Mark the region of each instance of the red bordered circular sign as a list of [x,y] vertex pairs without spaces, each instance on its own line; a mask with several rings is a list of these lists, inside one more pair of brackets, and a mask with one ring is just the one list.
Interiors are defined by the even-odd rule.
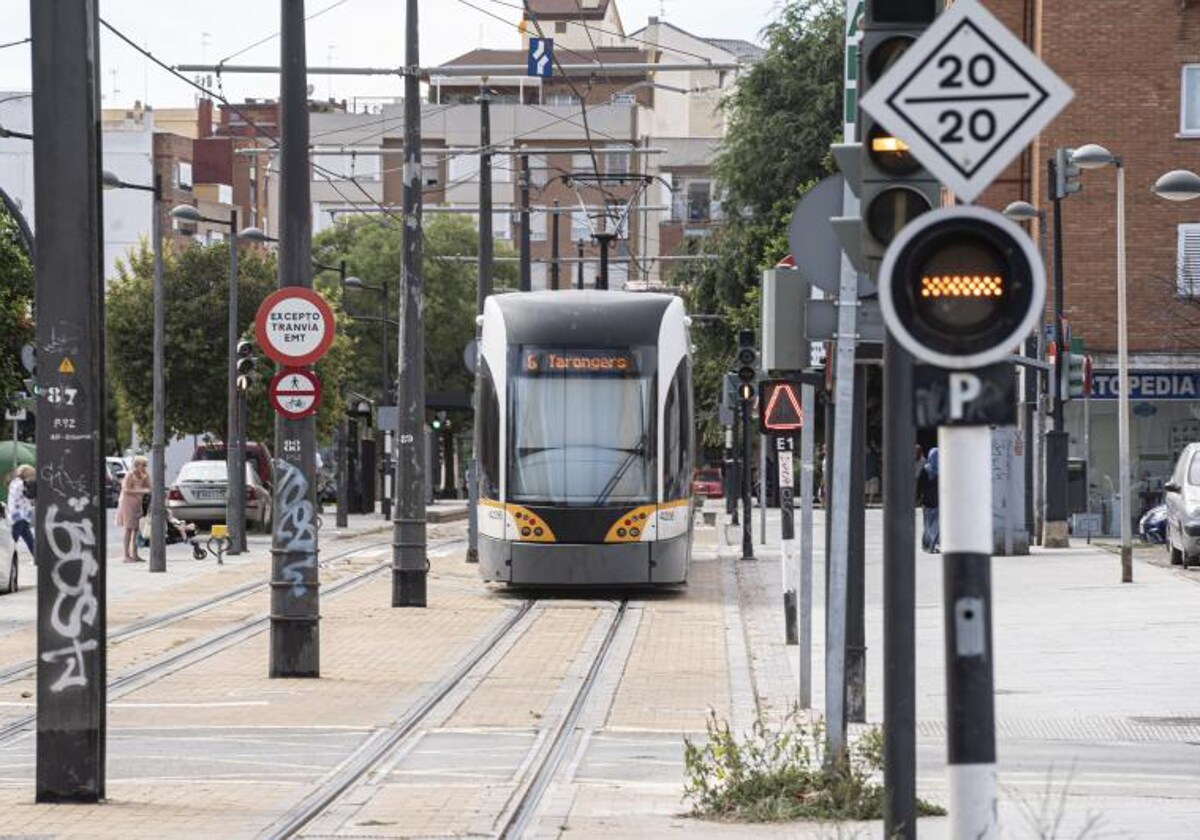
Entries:
[[331,308],[320,294],[306,287],[284,287],[264,299],[256,314],[256,338],[263,352],[279,365],[286,367],[300,367],[314,363],[327,352],[335,337],[335,319]]
[[272,405],[276,412],[287,419],[299,420],[313,415],[319,410],[321,399],[321,384],[315,373],[309,370],[284,368],[275,375],[270,384],[269,392]]

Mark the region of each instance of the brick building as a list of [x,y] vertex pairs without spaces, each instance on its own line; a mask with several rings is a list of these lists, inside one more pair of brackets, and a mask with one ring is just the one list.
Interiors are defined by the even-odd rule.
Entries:
[[[1052,213],[1047,194],[1047,162],[1058,148],[1097,143],[1121,158],[1126,174],[1126,230],[1132,417],[1132,466],[1136,513],[1168,473],[1183,444],[1200,438],[1200,213],[1200,202],[1177,205],[1154,196],[1150,189],[1160,175],[1175,168],[1200,170],[1200,6],[1177,0],[1134,0],[1118,4],[1086,4],[1065,0],[993,0],[987,5],[1075,90],[1075,99],[983,198],[982,203],[1000,210],[1011,200],[1024,199]],[[1117,456],[1116,376],[1117,327],[1115,171],[1110,167],[1081,173],[1082,190],[1062,201],[1065,312],[1073,338],[1082,340],[1097,369],[1089,407],[1090,428],[1085,428],[1083,400],[1073,400],[1067,410],[1073,457],[1090,458],[1092,490],[1103,500],[1112,498]]]

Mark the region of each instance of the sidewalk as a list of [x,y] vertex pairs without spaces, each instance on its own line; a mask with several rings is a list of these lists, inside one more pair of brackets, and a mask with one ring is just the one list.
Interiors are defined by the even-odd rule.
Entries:
[[[1034,832],[1027,811],[1047,805],[1052,813],[1058,797],[1063,796],[1064,820],[1057,836],[1076,836],[1091,815],[1101,818],[1093,837],[1187,838],[1200,836],[1200,648],[1200,573],[1167,566],[1160,546],[1135,550],[1134,584],[1120,584],[1120,558],[1103,547],[1076,541],[1069,550],[1034,549],[1032,555],[993,559],[993,626],[1001,825],[1005,836],[1053,836]],[[945,804],[945,689],[942,614],[942,557],[917,552],[916,675],[920,795]],[[758,544],[758,510],[753,516],[756,561],[740,562],[740,528],[734,545],[721,551],[738,567],[745,597],[754,607],[746,610],[749,637],[756,640],[757,683],[775,713],[795,701],[799,650],[783,646],[777,511],[771,513],[768,546]],[[866,622],[868,722],[879,725],[883,721],[882,518],[880,511],[867,512]],[[824,520],[820,509],[815,514],[813,701],[823,711],[824,679]],[[923,820],[922,838],[948,838],[946,819]],[[816,830],[800,837],[833,836]],[[877,826],[864,836],[878,836]]]

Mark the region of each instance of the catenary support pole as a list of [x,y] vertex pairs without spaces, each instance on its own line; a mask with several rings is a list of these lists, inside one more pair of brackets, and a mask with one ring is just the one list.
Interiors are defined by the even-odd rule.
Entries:
[[226,441],[228,526],[230,546],[226,554],[232,555],[243,554],[247,550],[245,504],[246,487],[245,472],[245,440],[241,434],[238,408],[239,392],[237,385],[237,347],[240,336],[238,325],[238,211],[233,207],[229,216],[230,280],[228,298],[229,381],[228,386],[229,411],[228,416],[228,435]]
[[815,489],[814,449],[815,387],[806,384],[802,386],[802,409],[805,420],[801,435],[801,515],[797,589],[798,597],[798,619],[799,659],[798,675],[800,708],[808,709],[812,707],[813,594],[813,529],[814,523],[813,508]]
[[532,290],[531,258],[530,172],[529,168],[530,162],[528,155],[520,155],[519,187],[520,249],[520,291],[527,292]]
[[741,465],[742,491],[742,560],[754,559],[752,532],[752,486],[751,465],[752,461],[750,420],[751,414],[751,401],[742,399],[740,403],[741,417],[742,454]]
[[577,242],[578,263],[577,264],[577,290],[584,290],[584,284],[585,274],[584,270],[585,260],[585,243],[582,239]]
[[550,217],[551,231],[552,229],[551,244],[550,285],[552,290],[558,291],[560,287],[560,261],[561,257],[560,248],[560,230],[561,222],[558,210],[560,202],[556,198],[553,203],[553,210]]
[[477,100],[480,105],[480,185],[479,200],[480,208],[477,293],[476,306],[477,321],[475,330],[476,374],[473,392],[473,408],[472,457],[468,468],[469,484],[468,563],[479,563],[479,530],[478,525],[481,470],[479,464],[479,455],[481,448],[481,381],[478,370],[482,364],[482,326],[478,319],[482,316],[486,299],[492,293],[494,256],[493,221],[492,209],[493,195],[490,108],[491,97],[485,86]]
[[[316,527],[315,418],[292,420],[277,415],[274,472],[270,639],[270,678],[314,678],[320,676],[318,531]],[[279,286],[312,288],[311,236],[312,232],[308,148],[309,144],[304,0],[281,0],[281,57],[283,65],[280,100],[281,136]]]
[[884,758],[884,836],[897,840],[915,840],[917,834],[916,787],[915,612],[915,476],[913,467],[916,444],[912,405],[914,387],[912,358],[889,333],[884,339],[884,393],[883,488],[884,512],[883,571],[883,624],[887,631],[883,636]]
[[36,346],[40,370],[47,371],[37,399],[37,462],[81,482],[79,489],[66,489],[43,471],[37,479],[36,506],[37,609],[36,740],[35,796],[37,802],[98,802],[106,796],[106,511],[103,505],[105,417],[103,233],[101,199],[101,151],[98,73],[100,65],[97,3],[92,0],[51,3],[31,0],[33,132],[38,139],[34,157],[35,219],[38,238],[35,260]]
[[1058,195],[1056,184],[1056,161],[1052,156],[1048,161],[1048,183],[1052,198],[1054,242],[1053,265],[1054,284],[1053,311],[1056,358],[1054,369],[1051,373],[1055,383],[1052,417],[1054,429],[1045,436],[1045,468],[1046,478],[1043,547],[1062,548],[1069,546],[1067,522],[1067,474],[1069,437],[1065,427],[1063,396],[1065,345],[1063,322],[1064,312],[1063,239],[1062,197]]
[[165,572],[167,568],[166,560],[165,413],[165,311],[163,281],[162,226],[162,177],[156,173],[154,177],[151,234],[154,259],[153,390],[153,423],[151,459],[151,532],[149,566],[149,572]]
[[405,156],[403,198],[404,235],[403,240],[403,278],[401,301],[399,457],[397,467],[397,485],[400,497],[394,511],[392,607],[425,607],[427,603],[426,484],[424,407],[425,403],[424,367],[422,233],[422,176],[419,78],[416,71],[419,63],[418,0],[406,0],[406,71],[404,84],[405,114]]
[[945,427],[939,430],[940,465],[939,470],[940,523],[943,548],[945,652],[947,683],[947,722],[950,834],[954,838],[997,839],[996,760],[991,621],[990,558],[992,543],[991,431],[985,427]]

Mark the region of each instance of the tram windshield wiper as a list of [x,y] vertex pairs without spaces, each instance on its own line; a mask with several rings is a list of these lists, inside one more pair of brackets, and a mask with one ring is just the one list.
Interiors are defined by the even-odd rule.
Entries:
[[635,447],[627,451],[626,456],[606,484],[593,504],[597,506],[603,504],[611,494],[634,462],[645,453],[648,443],[648,435],[643,434]]

